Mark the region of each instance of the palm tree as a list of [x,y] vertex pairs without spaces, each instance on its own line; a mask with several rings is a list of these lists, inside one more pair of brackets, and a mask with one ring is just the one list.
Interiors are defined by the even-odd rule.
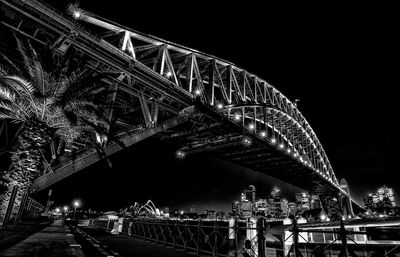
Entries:
[[24,192],[41,173],[43,169],[44,155],[54,137],[58,137],[66,146],[70,145],[83,134],[92,133],[100,130],[102,134],[106,124],[94,102],[94,90],[97,86],[98,77],[96,73],[72,58],[70,53],[63,56],[56,55],[54,51],[47,49],[41,57],[28,41],[25,48],[22,41],[16,38],[17,48],[22,60],[18,62],[13,62],[3,54],[0,54],[13,72],[8,72],[4,67],[0,66],[0,119],[4,119],[21,125],[21,129],[11,154],[11,169],[7,172],[11,180],[0,202],[0,217],[5,212],[12,190],[16,184],[19,188],[15,203],[15,210],[19,207],[20,201]]

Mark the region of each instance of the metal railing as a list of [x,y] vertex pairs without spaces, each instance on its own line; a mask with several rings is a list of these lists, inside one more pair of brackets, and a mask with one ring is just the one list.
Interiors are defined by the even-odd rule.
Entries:
[[299,227],[295,221],[283,230],[284,236],[281,242],[272,243],[266,239],[268,232],[266,218],[250,219],[243,221],[232,219],[228,221],[216,220],[185,220],[133,218],[121,218],[115,221],[103,220],[93,220],[92,225],[103,228],[114,233],[122,233],[130,236],[152,241],[162,245],[181,249],[199,256],[262,257],[270,256],[277,257],[333,257],[337,256],[344,257],[369,257],[374,256],[391,257],[399,256],[400,250],[400,245],[392,242],[381,241],[374,243],[372,241],[364,242],[368,236],[366,231],[354,231],[350,228],[346,228],[342,221],[338,228],[333,230],[315,229],[306,229]]
[[110,231],[118,230],[122,233],[130,236],[152,241],[165,246],[170,246],[203,256],[253,256],[251,257],[265,256],[265,247],[259,247],[265,244],[259,244],[259,242],[264,240],[265,227],[261,227],[255,219],[244,221],[233,220],[228,221],[216,220],[174,220],[146,219],[137,218],[133,219],[125,219],[117,221],[93,220],[92,225],[100,227]]
[[291,234],[284,239],[284,251],[287,256],[301,257],[305,256],[326,257],[333,257],[337,256],[342,257],[363,257],[378,256],[387,257],[398,256],[400,252],[400,245],[391,243],[385,241],[374,243],[371,241],[368,243],[366,231],[353,231],[345,227],[343,222],[341,220],[339,228],[333,230],[309,229],[298,228],[296,221],[290,229]]

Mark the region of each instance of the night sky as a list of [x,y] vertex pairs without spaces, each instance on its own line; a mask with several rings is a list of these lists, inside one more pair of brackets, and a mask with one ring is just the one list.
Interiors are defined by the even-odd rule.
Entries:
[[[106,3],[81,0],[80,6],[84,9],[131,28],[226,59],[266,80],[282,92],[291,100],[300,99],[298,107],[318,136],[338,177],[347,179],[353,197],[360,203],[362,196],[384,184],[393,187],[396,193],[400,192],[400,187],[397,179],[399,147],[397,94],[395,90],[399,87],[398,70],[398,52],[399,42],[397,36],[400,27],[396,26],[394,7],[380,5],[338,6],[300,3],[293,6],[254,5],[247,3],[234,4],[197,1],[187,6],[175,4],[169,1],[160,5],[151,1],[126,1],[116,0]],[[248,184],[256,185],[259,197],[265,197],[273,185],[278,185],[289,198],[296,189],[262,174],[204,155],[190,156],[183,161],[174,159],[174,148],[152,139],[140,143],[123,153],[113,157],[114,166],[111,170],[102,162],[54,186],[54,199],[61,204],[79,196],[88,206],[106,209],[125,207],[136,201],[142,203],[151,198],[158,207],[168,206],[174,209],[188,209],[193,203],[198,211],[206,209],[219,209],[228,210],[232,201],[239,198],[240,191]],[[47,1],[63,11],[68,1]]]

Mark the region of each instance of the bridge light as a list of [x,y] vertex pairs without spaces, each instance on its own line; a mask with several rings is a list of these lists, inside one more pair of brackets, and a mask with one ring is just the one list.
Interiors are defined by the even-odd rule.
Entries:
[[287,150],[288,153],[291,153],[291,149],[289,147]]
[[249,125],[249,129],[252,130],[255,128],[255,127],[253,123],[252,123],[250,124]]
[[165,75],[168,79],[169,78],[173,75],[171,71],[169,71],[165,73]]
[[73,13],[73,17],[76,19],[80,18],[81,14],[82,13],[78,11],[74,11]]
[[261,137],[266,137],[266,133],[267,132],[263,131],[260,133]]
[[223,104],[222,103],[218,103],[217,106],[218,109],[222,109],[223,108]]
[[243,139],[243,141],[244,145],[248,146],[252,144],[250,143],[252,143],[250,138],[246,137]]
[[280,143],[282,144],[279,144],[279,148],[282,149],[284,148],[284,144]]
[[199,96],[200,94],[201,96],[201,90],[200,89],[196,89],[195,91],[195,95]]
[[275,144],[276,143],[276,139],[274,138],[271,139],[272,144]]
[[176,153],[177,158],[181,158],[180,159],[184,158],[186,154],[182,151],[181,152],[180,150],[176,152]]
[[239,121],[241,118],[240,114],[235,114],[234,118],[235,118],[236,121]]

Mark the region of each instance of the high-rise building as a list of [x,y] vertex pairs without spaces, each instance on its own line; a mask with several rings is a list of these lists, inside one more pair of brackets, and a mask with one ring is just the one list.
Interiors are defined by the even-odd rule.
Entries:
[[246,199],[250,201],[251,202],[255,202],[256,200],[256,189],[254,185],[250,185],[245,189],[245,193]]
[[239,201],[234,201],[232,204],[232,214],[233,216],[240,215],[240,205]]
[[255,203],[253,205],[254,212],[257,213],[263,214],[265,216],[268,211],[269,206],[268,205],[267,199],[257,199]]
[[288,200],[284,199],[282,199],[281,204],[281,208],[283,217],[288,217],[289,213],[289,204]]
[[310,198],[310,209],[317,209],[322,208],[322,204],[321,203],[318,195],[311,195]]
[[276,187],[274,187],[271,192],[270,194],[272,199],[274,199],[275,202],[279,202],[280,200],[280,189],[279,189]]
[[289,202],[288,205],[288,214],[290,215],[294,215],[296,214],[298,210],[298,206],[297,203],[293,202]]
[[308,193],[302,192],[301,193],[297,193],[295,194],[296,200],[296,202],[298,205],[299,210],[303,211],[311,209],[310,208],[310,203],[309,198],[310,198]]
[[251,218],[253,213],[252,203],[249,201],[242,201],[240,207],[240,217],[243,218]]
[[246,193],[244,192],[241,193],[241,197],[240,201],[242,202],[247,200],[246,197]]

